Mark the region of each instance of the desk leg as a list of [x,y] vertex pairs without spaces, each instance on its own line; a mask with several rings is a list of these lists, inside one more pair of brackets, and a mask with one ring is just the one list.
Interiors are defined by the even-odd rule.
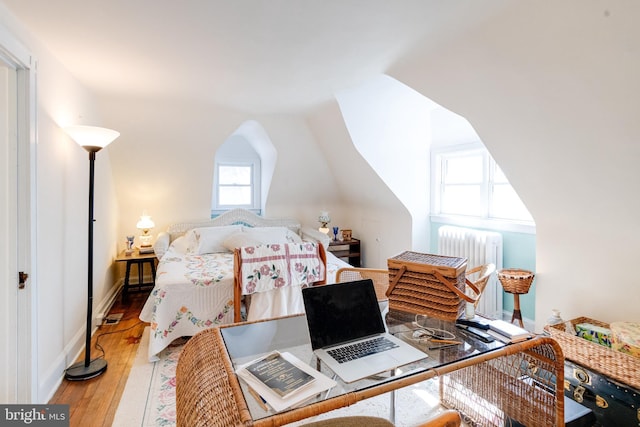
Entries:
[[124,285],[124,289],[123,294],[125,298],[126,299],[128,295],[128,292],[130,284],[130,274],[132,261],[127,261],[126,264],[126,269]]
[[[390,394],[390,410],[389,419],[391,423],[395,425],[396,405],[396,390],[392,390],[389,394]],[[391,371],[391,376],[395,376],[395,369]]]

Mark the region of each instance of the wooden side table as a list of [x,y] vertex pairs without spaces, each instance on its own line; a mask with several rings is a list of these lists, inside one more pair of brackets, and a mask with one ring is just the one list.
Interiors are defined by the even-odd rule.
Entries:
[[[126,271],[124,280],[123,297],[126,298],[132,286],[130,282],[131,269],[132,265],[137,265],[138,282],[134,286],[140,291],[147,287],[151,287],[155,286],[156,265],[156,257],[155,253],[142,254],[141,255],[137,249],[130,255],[126,255],[124,250],[116,257],[116,262],[126,262]],[[151,270],[152,276],[151,282],[144,283],[144,265],[149,264]]]
[[331,252],[337,257],[347,262],[355,267],[361,267],[361,245],[359,239],[353,238],[349,240],[339,241],[331,240],[328,249]]

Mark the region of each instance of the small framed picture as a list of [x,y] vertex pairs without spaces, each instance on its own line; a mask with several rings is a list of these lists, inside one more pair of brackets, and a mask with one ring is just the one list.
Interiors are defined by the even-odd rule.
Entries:
[[342,229],[342,238],[344,241],[348,241],[352,239],[352,230],[350,229]]

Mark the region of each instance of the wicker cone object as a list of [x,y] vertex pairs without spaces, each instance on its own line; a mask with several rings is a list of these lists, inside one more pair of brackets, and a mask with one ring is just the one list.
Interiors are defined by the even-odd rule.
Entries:
[[499,280],[506,292],[514,294],[527,294],[535,276],[533,272],[521,269],[502,269],[496,273]]

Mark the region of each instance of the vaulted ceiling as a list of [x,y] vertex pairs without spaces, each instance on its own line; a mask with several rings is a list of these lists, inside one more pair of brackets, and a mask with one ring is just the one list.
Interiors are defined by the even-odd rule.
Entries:
[[364,79],[382,73],[416,43],[441,43],[444,39],[458,35],[503,8],[505,2],[497,0],[474,2],[455,0],[332,0],[326,1],[266,0],[111,0],[107,1],[85,0],[0,0],[82,82],[96,92],[131,96],[193,99],[255,113],[290,112],[308,108],[331,98],[336,91],[353,86]]

